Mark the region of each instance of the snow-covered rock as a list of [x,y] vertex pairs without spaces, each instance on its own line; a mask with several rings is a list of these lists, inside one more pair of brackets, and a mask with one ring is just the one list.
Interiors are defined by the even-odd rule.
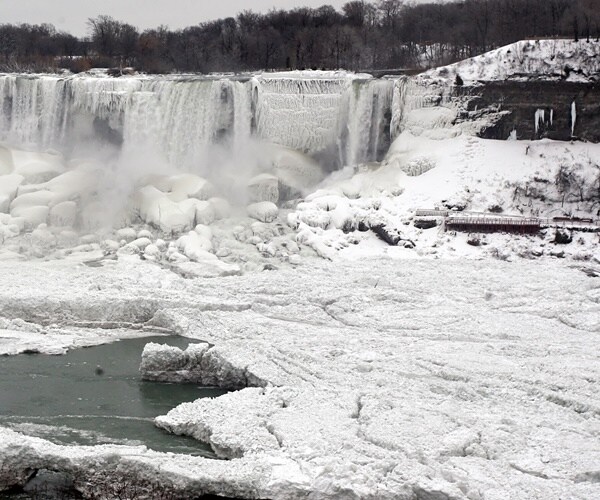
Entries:
[[[124,240],[129,243],[130,242],[138,238],[138,234],[136,230],[132,228],[122,228],[116,231],[116,238],[119,240]],[[142,237],[144,236],[139,236]]]
[[151,259],[158,260],[161,256],[161,250],[154,244],[148,244],[144,249],[144,256]]
[[195,204],[195,223],[198,224],[209,225],[216,220],[216,216],[214,206],[211,202],[207,201],[197,201]]
[[215,196],[216,191],[214,187],[208,180],[192,174],[181,174],[169,178],[167,188],[170,193],[169,196],[172,200],[178,202],[190,198],[194,198],[200,200],[207,200],[214,196]]
[[153,234],[148,230],[146,229],[141,229],[137,234],[137,238],[147,238],[151,240],[155,239],[154,238]]
[[231,207],[229,202],[223,198],[213,197],[208,200],[211,204],[213,208],[215,215],[215,219],[224,219],[228,218],[231,214]]
[[247,207],[247,212],[249,216],[259,221],[264,222],[270,223],[277,219],[278,215],[278,208],[274,203],[265,201],[266,202],[261,202],[252,204]]
[[279,181],[277,177],[267,174],[261,174],[251,179],[248,183],[248,194],[250,203],[263,202],[270,202],[276,204],[279,200]]
[[[19,186],[23,183],[25,177],[15,174],[6,174],[0,176],[0,213],[8,213],[12,202],[17,194]],[[3,150],[0,146],[0,152]]]
[[49,209],[47,206],[43,205],[38,206],[36,205],[23,205],[11,210],[11,215],[16,218],[22,219],[25,229],[30,231],[34,228],[48,221]]
[[180,233],[193,227],[195,223],[196,211],[195,200],[186,199],[181,202],[174,202],[164,193],[153,186],[147,186],[137,191],[135,203],[140,216],[146,223],[156,226],[162,231],[169,234],[173,234]]
[[194,231],[191,231],[177,240],[177,247],[191,260],[201,261],[210,258],[211,254],[208,253],[212,250],[212,244],[210,240]]
[[135,246],[142,251],[149,245],[152,243],[150,239],[145,237],[140,237],[130,243]]
[[77,204],[73,201],[64,201],[53,206],[49,212],[49,223],[51,226],[64,227],[74,227],[77,219]]

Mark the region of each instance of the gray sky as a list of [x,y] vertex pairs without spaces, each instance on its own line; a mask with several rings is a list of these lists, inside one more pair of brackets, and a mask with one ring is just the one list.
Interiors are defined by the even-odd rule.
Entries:
[[264,12],[273,7],[287,9],[299,6],[317,7],[328,3],[339,10],[347,0],[140,0],[0,0],[0,23],[22,23],[39,24],[45,22],[54,24],[58,30],[65,30],[77,36],[87,35],[86,19],[102,14],[105,14],[143,29],[164,24],[174,29],[196,24],[203,21],[235,15],[245,9]]

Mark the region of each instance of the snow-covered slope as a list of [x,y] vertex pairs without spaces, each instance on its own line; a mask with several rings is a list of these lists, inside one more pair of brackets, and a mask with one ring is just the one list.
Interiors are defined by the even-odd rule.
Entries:
[[600,42],[593,39],[589,41],[583,40],[578,41],[559,39],[546,39],[542,40],[524,40],[451,65],[431,70],[416,78],[423,80],[446,80],[455,83],[457,75],[466,84],[481,81],[516,80],[564,80],[574,82],[587,82],[600,80]]

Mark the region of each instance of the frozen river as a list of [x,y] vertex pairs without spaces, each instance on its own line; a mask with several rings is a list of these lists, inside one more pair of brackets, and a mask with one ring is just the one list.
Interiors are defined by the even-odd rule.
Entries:
[[49,351],[98,341],[98,332],[85,337],[81,326],[113,328],[119,325],[160,327],[214,344],[206,355],[216,380],[236,378],[253,387],[180,406],[156,420],[163,429],[203,439],[226,461],[154,452],[140,446],[65,447],[3,429],[0,441],[1,479],[15,481],[23,469],[50,466],[89,475],[90,464],[122,476],[158,478],[183,496],[208,493],[247,498],[429,499],[594,498],[600,496],[600,402],[599,391],[600,280],[585,274],[577,263],[554,260],[505,262],[491,261],[363,259],[359,262],[309,261],[299,268],[203,280],[187,280],[152,263],[122,259],[95,269],[66,262],[32,262],[0,264],[0,317],[5,317],[0,345],[5,352],[16,352],[21,345]]
[[76,349],[63,356],[49,356],[38,354],[26,354],[3,359],[0,368],[0,424],[27,434],[46,438],[60,444],[144,444],[157,451],[213,456],[209,448],[196,440],[177,437],[162,432],[153,425],[153,418],[182,402],[221,395],[223,391],[199,387],[192,384],[165,384],[142,381],[138,369],[143,346],[150,341],[173,345],[185,346],[188,342],[178,337],[144,337],[83,349]]

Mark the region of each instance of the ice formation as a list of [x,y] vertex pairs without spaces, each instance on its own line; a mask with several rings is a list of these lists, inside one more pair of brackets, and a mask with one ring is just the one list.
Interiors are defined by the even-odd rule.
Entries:
[[100,132],[113,141],[124,141],[123,148],[150,149],[178,167],[189,167],[206,160],[206,151],[209,146],[227,138],[235,148],[244,144],[250,136],[308,153],[325,153],[332,163],[344,164],[379,159],[389,141],[389,125],[386,120],[390,113],[392,81],[376,80],[368,75],[357,75],[340,72],[299,72],[290,74],[261,74],[239,79],[223,77],[131,77],[113,78],[85,75],[81,76],[0,75],[0,109],[6,110],[0,116],[0,138],[21,145],[31,144],[40,147],[64,147],[89,140]]
[[[598,497],[597,466],[599,459],[596,415],[599,402],[594,382],[598,377],[597,337],[600,294],[596,283],[577,268],[560,260],[503,262],[498,260],[416,260],[405,266],[389,258],[370,259],[364,252],[358,262],[311,263],[310,272],[291,269],[209,280],[188,280],[150,263],[123,259],[104,269],[29,260],[14,273],[14,263],[1,263],[0,317],[0,347],[11,352],[12,346],[61,350],[86,338],[94,342],[115,334],[110,324],[160,326],[204,342],[184,353],[156,346],[146,348],[145,369],[187,376],[199,361],[204,374],[237,381],[250,387],[220,397],[182,404],[156,421],[162,428],[206,440],[225,461],[158,453],[139,446],[74,447],[57,444],[0,428],[1,484],[23,484],[32,469],[45,468],[67,472],[78,478],[77,487],[102,489],[104,482],[139,485],[138,496],[145,482],[158,482],[183,498],[209,494],[245,498],[271,498],[275,500],[361,498],[374,500],[428,498],[485,499],[509,498],[568,498],[583,500]],[[82,332],[83,323],[104,328]]]
[[543,109],[537,109],[535,113],[535,130],[536,136],[538,133],[540,128],[545,125],[545,110]]
[[573,101],[571,107],[571,136],[574,137],[576,123],[577,117],[577,110],[575,101]]

